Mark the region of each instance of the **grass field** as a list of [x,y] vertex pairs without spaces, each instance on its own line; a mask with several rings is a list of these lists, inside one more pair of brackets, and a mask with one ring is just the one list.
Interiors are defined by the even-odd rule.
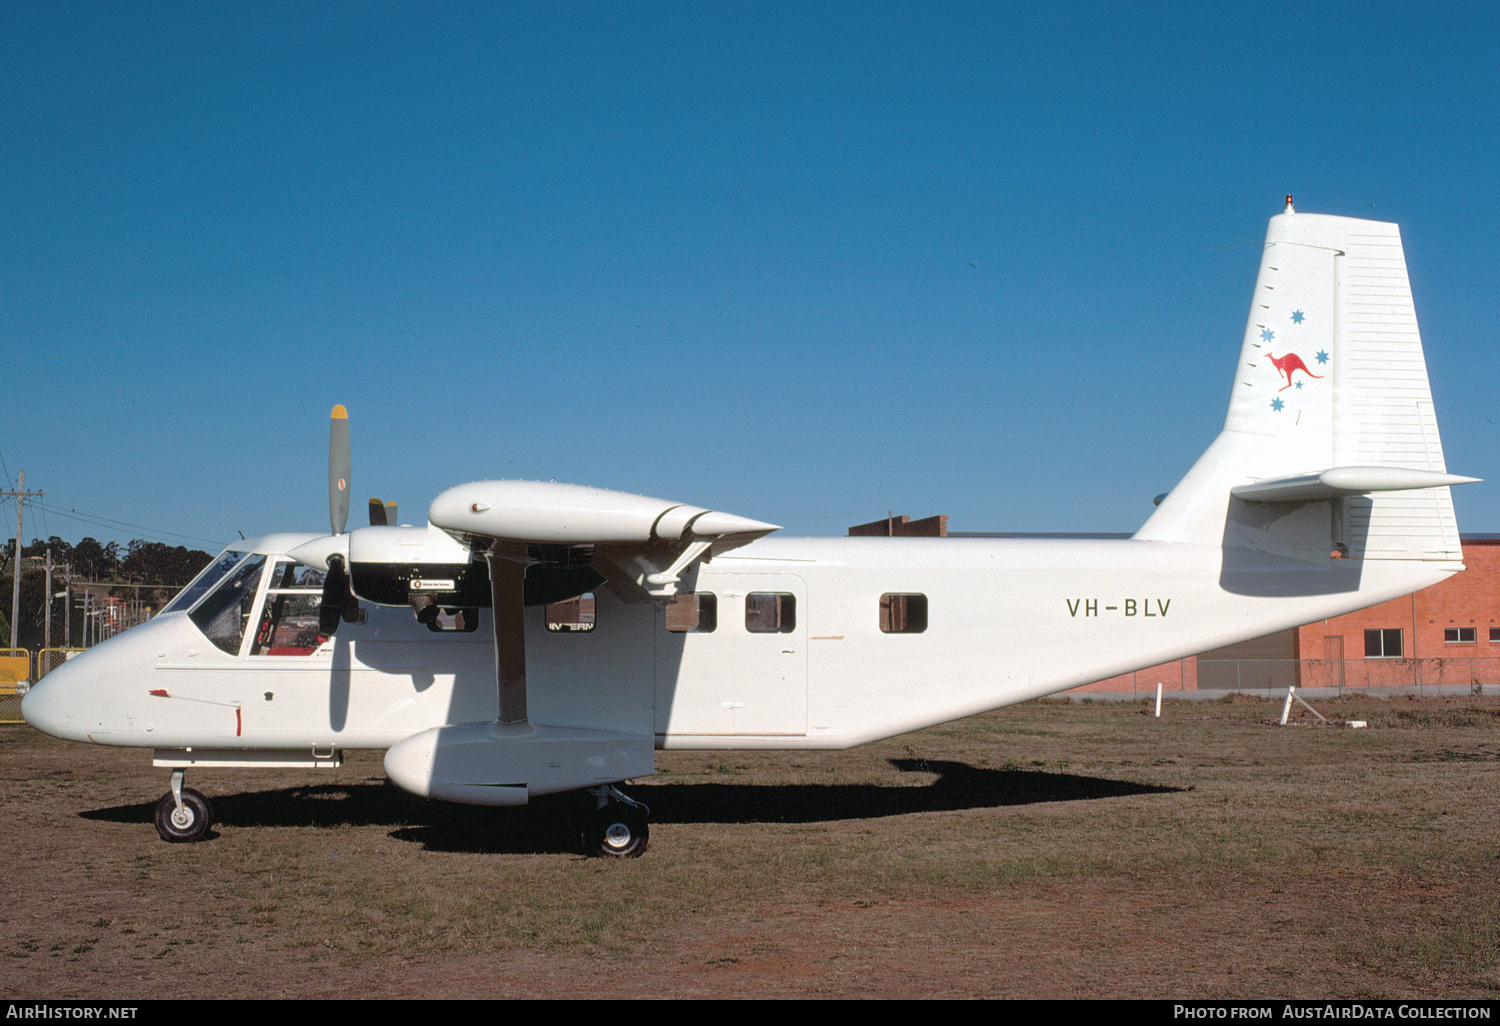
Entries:
[[188,777],[216,806],[215,838],[197,846],[160,843],[149,820],[168,774],[150,767],[149,754],[60,743],[22,727],[0,727],[0,779],[8,821],[0,848],[11,878],[0,917],[0,995],[10,998],[664,996],[1309,997],[1500,997],[1500,699],[1376,699],[1352,696],[1318,705],[1325,715],[1370,721],[1367,729],[1277,724],[1279,702],[1169,702],[1159,720],[1143,704],[1035,702],[842,753],[658,753],[659,775],[627,790],[653,807],[651,849],[642,860],[581,859],[555,802],[518,810],[485,810],[420,801],[385,783],[378,753],[354,753],[338,772],[214,771]]

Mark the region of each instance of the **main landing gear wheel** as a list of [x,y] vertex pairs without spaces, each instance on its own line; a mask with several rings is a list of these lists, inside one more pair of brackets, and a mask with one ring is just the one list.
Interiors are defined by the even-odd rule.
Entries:
[[213,812],[211,804],[205,796],[193,789],[181,788],[181,805],[180,809],[172,791],[167,793],[156,803],[154,819],[160,837],[165,841],[175,843],[191,843],[204,839],[213,823]]
[[597,807],[590,812],[584,831],[585,854],[616,858],[637,858],[646,852],[649,842],[648,807],[625,796],[615,788],[611,787],[589,792],[597,798]]

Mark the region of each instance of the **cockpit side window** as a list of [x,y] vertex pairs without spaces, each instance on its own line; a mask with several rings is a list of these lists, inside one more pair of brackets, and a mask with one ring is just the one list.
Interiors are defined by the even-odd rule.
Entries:
[[321,592],[326,578],[325,571],[294,562],[278,561],[272,580],[271,587],[278,590],[294,589],[299,590],[312,590]]
[[304,656],[314,654],[328,638],[319,631],[319,615],[325,573],[296,563],[278,561],[275,566],[250,652],[250,656]]
[[247,555],[244,551],[226,550],[185,587],[174,599],[163,608],[162,613],[186,610],[190,608]]
[[238,655],[266,559],[262,554],[244,561],[222,580],[189,614],[194,623],[218,648],[232,655]]

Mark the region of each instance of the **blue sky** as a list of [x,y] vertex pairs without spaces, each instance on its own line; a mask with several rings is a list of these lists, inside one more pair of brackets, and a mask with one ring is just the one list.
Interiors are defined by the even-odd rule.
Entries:
[[1290,191],[1300,210],[1393,220],[1401,224],[1449,470],[1489,480],[1454,491],[1462,531],[1500,531],[1500,456],[1496,444],[1500,8],[1482,5],[941,4],[11,4],[0,27],[0,356],[8,385],[0,452],[9,481],[22,469],[50,507],[139,526],[114,530],[50,513],[25,525],[31,536],[226,540],[271,530],[326,530],[327,412],[337,402],[350,408],[356,496],[399,500],[404,522],[420,522],[433,495],[462,480],[520,477],[592,484],[718,508],[822,535],[895,512],[949,514],[951,530],[1134,530],[1214,436],[1221,424],[1266,222]]

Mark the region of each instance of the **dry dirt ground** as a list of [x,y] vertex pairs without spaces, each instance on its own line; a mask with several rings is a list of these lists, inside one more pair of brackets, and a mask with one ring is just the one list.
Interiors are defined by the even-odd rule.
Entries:
[[146,754],[60,743],[22,727],[0,727],[0,785],[7,820],[0,851],[10,879],[0,917],[0,996],[8,998],[340,997],[888,997],[1419,998],[1500,996],[1500,702],[1485,698],[1380,700],[1356,696],[1319,706],[1326,715],[1369,720],[1368,729],[1276,725],[1278,702],[1169,703],[1160,720],[1135,703],[1032,703],[843,753],[660,753],[658,775],[629,792],[653,806],[651,850],[639,861],[580,858],[560,804],[491,811],[420,801],[384,783],[378,753],[354,753],[337,772],[218,771],[189,776],[214,802],[218,822],[209,842],[171,846],[156,839],[150,809],[168,782]]

